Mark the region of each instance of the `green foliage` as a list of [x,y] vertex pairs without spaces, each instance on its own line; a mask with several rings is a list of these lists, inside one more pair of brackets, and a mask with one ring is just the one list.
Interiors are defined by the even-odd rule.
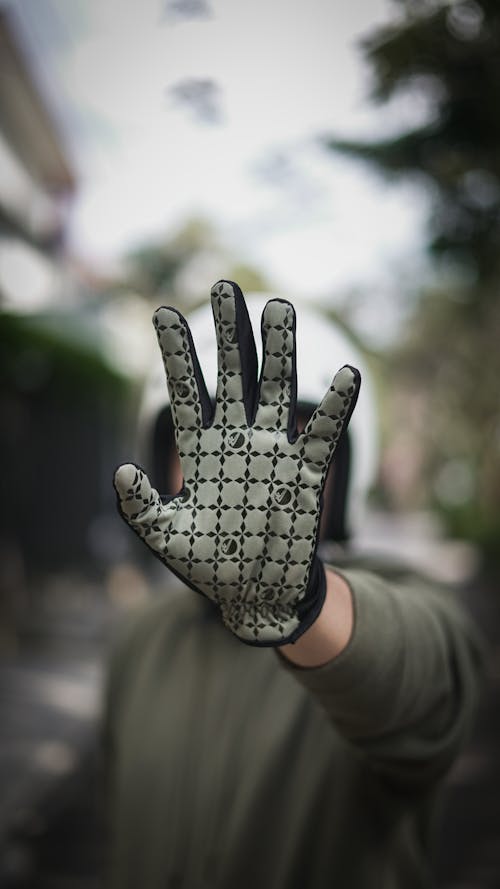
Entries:
[[93,402],[98,392],[116,399],[122,398],[127,392],[128,383],[117,371],[108,364],[94,346],[71,339],[56,329],[53,324],[49,325],[32,316],[17,315],[4,312],[0,314],[0,374],[2,390],[35,395],[48,389],[59,398],[66,401]]
[[181,308],[190,308],[207,300],[207,288],[220,277],[236,280],[245,291],[263,290],[267,288],[266,280],[258,269],[236,257],[222,243],[212,223],[202,218],[194,218],[183,225],[176,232],[160,241],[145,245],[129,254],[127,285],[143,296],[153,300],[157,306],[162,298],[174,303]]
[[406,14],[396,24],[381,29],[364,41],[363,46],[374,75],[372,98],[380,103],[403,93],[411,101],[417,93],[428,101],[430,118],[425,124],[394,138],[362,143],[337,139],[328,140],[331,147],[372,163],[387,175],[420,175],[433,186],[434,206],[431,222],[430,250],[470,267],[481,284],[496,280],[500,272],[500,114],[500,4],[490,0],[479,2],[405,4]]
[[368,142],[329,139],[329,147],[369,163],[389,178],[411,176],[427,185],[434,205],[429,221],[429,246],[432,256],[448,259],[461,274],[454,285],[421,294],[405,337],[388,361],[397,399],[418,395],[420,409],[418,436],[428,501],[441,513],[450,531],[476,541],[487,558],[500,562],[500,400],[498,392],[500,361],[498,338],[500,327],[500,5],[494,0],[469,0],[453,3],[431,0],[418,4],[400,1],[400,18],[363,41],[364,49],[373,72],[372,100],[381,104],[394,97],[412,99],[424,95],[429,110],[426,122],[395,137]]
[[228,279],[237,282],[245,294],[246,293],[268,290],[268,284],[261,272],[251,265],[242,262],[230,263],[226,274]]
[[449,533],[455,537],[468,540],[476,544],[482,553],[485,560],[490,567],[497,566],[499,561],[500,517],[483,509],[478,502],[474,502],[455,507],[439,505],[439,511],[447,526]]
[[214,231],[210,223],[202,219],[193,219],[180,228],[173,236],[155,243],[145,244],[130,253],[128,258],[129,274],[129,282],[142,296],[153,297],[174,291],[177,277],[193,258],[203,250],[214,249],[216,245]]

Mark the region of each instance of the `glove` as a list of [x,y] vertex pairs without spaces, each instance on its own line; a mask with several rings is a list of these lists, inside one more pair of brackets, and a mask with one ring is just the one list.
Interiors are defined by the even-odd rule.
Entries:
[[262,318],[263,356],[261,375],[257,382],[257,360],[251,325],[242,292],[233,282],[219,281],[211,291],[218,350],[218,378],[215,406],[213,410],[186,321],[176,309],[159,307],[153,319],[163,357],[184,484],[179,495],[162,499],[140,467],[127,463],[117,469],[114,481],[120,512],[128,524],[180,579],[218,605],[224,624],[244,642],[256,645],[279,645],[295,641],[314,622],[323,605],[326,588],[325,569],[316,554],[323,489],[327,472],[341,434],[345,432],[357,398],[360,382],[359,372],[347,364],[337,373],[328,392],[299,436],[295,426],[296,389],[295,314],[292,304],[275,298],[266,304]]

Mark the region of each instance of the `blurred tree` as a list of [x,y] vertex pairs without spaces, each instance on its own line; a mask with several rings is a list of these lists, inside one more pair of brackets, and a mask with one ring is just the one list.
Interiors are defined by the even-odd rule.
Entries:
[[167,0],[164,9],[166,18],[178,21],[193,19],[210,19],[213,15],[212,5],[205,0]]
[[223,117],[220,86],[211,78],[195,78],[189,77],[178,80],[168,91],[168,95],[172,97],[176,103],[190,110],[195,120],[207,124],[217,124],[223,122]]
[[270,289],[266,278],[256,267],[244,262],[233,261],[230,265],[228,278],[237,282],[245,293],[256,291],[264,291]]
[[332,138],[327,141],[330,148],[371,163],[387,176],[416,176],[429,188],[432,210],[429,222],[429,248],[444,276],[438,289],[422,294],[407,334],[391,360],[401,387],[424,396],[418,424],[433,499],[454,531],[477,540],[488,554],[500,558],[500,404],[497,381],[500,377],[500,352],[497,347],[500,319],[500,114],[500,5],[494,0],[467,0],[451,3],[446,0],[426,0],[420,3],[398,0],[400,14],[395,22],[378,30],[362,43],[374,76],[372,98],[378,104],[393,99],[423,97],[427,108],[427,121],[392,138],[366,142]]
[[171,237],[162,241],[142,245],[129,253],[128,259],[129,279],[132,286],[142,295],[153,297],[171,290],[179,273],[192,259],[194,255],[208,248],[215,246],[215,239],[213,230],[209,223],[201,219],[193,219],[188,222]]
[[164,297],[185,310],[207,299],[207,287],[222,277],[236,280],[244,290],[262,290],[268,287],[264,277],[257,268],[234,257],[229,249],[225,247],[212,223],[202,218],[194,218],[187,222],[173,234],[160,241],[142,246],[129,254],[127,261],[128,271],[128,285],[157,304]]

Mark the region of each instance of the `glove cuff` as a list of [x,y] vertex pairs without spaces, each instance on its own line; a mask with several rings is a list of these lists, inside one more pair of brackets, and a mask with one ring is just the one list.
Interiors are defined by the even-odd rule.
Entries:
[[326,576],[324,566],[320,558],[316,555],[311,565],[306,595],[297,603],[297,616],[300,622],[298,626],[289,637],[278,643],[279,645],[293,643],[308,630],[318,617],[320,613],[324,603],[326,595]]
[[[280,637],[275,635],[274,638],[262,639],[257,640],[241,632],[239,622],[229,619],[222,613],[223,621],[230,631],[234,633],[241,642],[256,647],[277,647],[295,642],[312,625],[319,615],[324,603],[326,594],[326,578],[324,566],[321,560],[316,555],[311,565],[307,589],[303,598],[294,605],[294,616],[299,622],[291,632]],[[237,616],[241,619],[244,614],[244,608]]]

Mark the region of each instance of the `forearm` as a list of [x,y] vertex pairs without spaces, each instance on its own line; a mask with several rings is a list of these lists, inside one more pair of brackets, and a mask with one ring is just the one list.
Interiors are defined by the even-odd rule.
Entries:
[[323,607],[318,617],[312,626],[293,644],[282,645],[279,651],[293,664],[300,667],[319,667],[331,661],[343,651],[351,638],[354,619],[352,595],[348,585],[345,580],[331,569],[326,568],[326,595]]
[[[280,648],[289,669],[325,709],[337,730],[363,750],[377,768],[404,782],[432,780],[446,768],[460,747],[474,713],[477,688],[479,653],[473,629],[452,597],[417,579],[390,582],[370,572],[350,569],[343,572],[351,595],[351,632],[347,633],[348,624],[341,623],[337,643],[328,616],[335,600],[340,612],[343,587],[330,579],[329,602],[311,630],[311,648],[301,650],[308,642]],[[331,659],[314,663],[315,655],[326,656],[330,650]]]

